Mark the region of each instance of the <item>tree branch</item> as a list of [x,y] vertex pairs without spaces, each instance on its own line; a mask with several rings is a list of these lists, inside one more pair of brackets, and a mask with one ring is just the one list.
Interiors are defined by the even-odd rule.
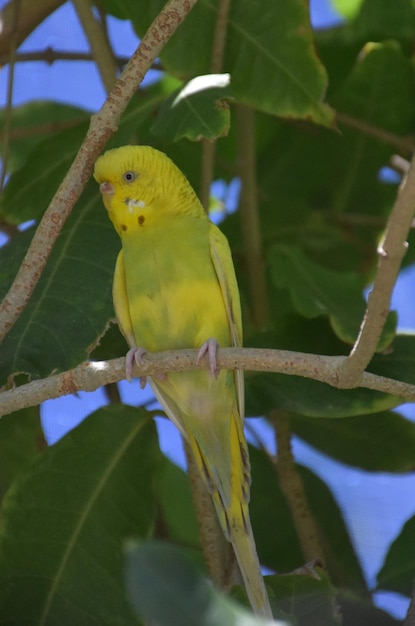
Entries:
[[402,137],[400,136],[373,125],[361,119],[353,117],[340,111],[336,111],[336,120],[342,124],[358,130],[364,134],[389,144],[408,155],[413,153],[415,149],[415,142],[413,137]]
[[[218,9],[213,40],[210,70],[212,74],[216,74],[222,71],[227,31],[228,19],[229,9],[230,11],[231,0],[222,0],[218,5]],[[216,145],[216,141],[209,141],[205,139],[202,143],[201,168],[201,175],[199,195],[202,205],[207,212],[209,207],[210,193],[210,189],[213,178]]]
[[12,0],[5,5],[0,12],[0,20],[2,27],[0,42],[0,57],[5,57],[10,49],[14,30],[12,25],[13,21],[13,13],[17,3],[21,3],[17,33],[17,46],[19,46],[30,33],[49,15],[64,3],[66,0]]
[[341,365],[338,371],[339,382],[344,388],[355,387],[374,354],[389,312],[392,292],[400,269],[401,263],[407,249],[406,239],[412,224],[415,207],[415,156],[411,162],[408,172],[401,185],[386,228],[384,236],[378,247],[378,266],[373,288],[369,295],[366,311],[357,339],[349,356]]
[[[73,369],[5,391],[0,394],[0,415],[4,415],[20,409],[39,404],[46,400],[81,391],[93,391],[104,385],[125,379],[125,358],[121,357],[110,361],[92,362],[85,362]],[[222,369],[236,369],[280,373],[313,379],[341,389],[337,373],[339,366],[348,357],[317,355],[283,350],[246,348],[221,348],[218,352],[218,366]],[[170,371],[183,371],[208,368],[205,358],[197,363],[198,350],[182,350],[180,351],[166,351],[155,354],[147,353],[144,358],[144,364],[139,368],[134,365],[133,376],[138,377],[147,376]],[[407,402],[415,402],[415,385],[369,373],[365,371],[356,387],[362,387],[390,394]]]
[[63,180],[42,219],[33,238],[32,242],[15,279],[0,307],[0,343],[19,317],[30,297],[40,277],[58,235],[73,206],[80,196],[82,191],[92,172],[94,162],[112,134],[116,131],[118,122],[128,103],[154,60],[189,12],[197,0],[170,0],[152,24],[112,90],[100,111],[92,117],[90,127],[77,155],[66,176]]
[[277,448],[277,461],[276,465],[281,489],[288,504],[304,557],[306,561],[320,560],[323,564],[325,561],[323,548],[321,544],[317,523],[309,506],[300,474],[294,460],[291,445],[291,438],[290,421],[288,413],[282,410],[272,411],[269,417],[275,424]]
[[2,193],[6,177],[8,161],[11,129],[12,107],[14,77],[15,59],[18,42],[18,25],[21,6],[21,0],[16,0],[12,8],[10,44],[9,59],[9,70],[7,90],[7,102],[5,110],[5,115],[2,148],[2,159],[0,181],[0,193]]
[[257,194],[256,173],[255,112],[241,103],[237,107],[238,159],[238,167],[242,185],[239,205],[243,244],[243,248],[248,278],[250,297],[250,307],[252,314],[252,322],[255,328],[262,329],[267,326],[269,319],[268,294],[260,225]]
[[104,86],[107,93],[111,90],[115,82],[117,73],[117,67],[114,56],[103,28],[95,18],[92,11],[90,0],[71,0],[74,6],[87,38]]

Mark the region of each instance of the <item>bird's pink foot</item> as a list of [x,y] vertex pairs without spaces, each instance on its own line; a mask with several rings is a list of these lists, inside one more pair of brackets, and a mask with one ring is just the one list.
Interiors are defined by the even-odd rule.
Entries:
[[[144,348],[138,347],[133,347],[127,352],[126,357],[126,377],[129,382],[131,382],[132,377],[132,373],[134,362],[139,366],[143,364],[143,357],[147,352]],[[146,377],[143,375],[140,379],[140,388],[144,388],[146,384]]]
[[204,342],[200,348],[197,357],[197,364],[204,355],[208,356],[209,367],[211,374],[216,379],[220,371],[217,365],[217,352],[219,345],[215,338],[210,338]]
[[[126,357],[126,377],[129,382],[131,382],[134,363],[136,363],[139,367],[143,365],[143,357],[148,351],[141,347],[133,347],[127,352]],[[158,373],[153,375],[155,379],[162,382],[167,380],[167,373]],[[143,389],[145,388],[147,380],[147,376],[140,376],[140,388]]]

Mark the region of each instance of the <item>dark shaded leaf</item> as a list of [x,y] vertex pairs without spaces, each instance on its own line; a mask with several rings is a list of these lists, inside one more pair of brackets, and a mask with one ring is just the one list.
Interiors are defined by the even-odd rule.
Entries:
[[97,411],[52,447],[39,456],[29,468],[21,474],[5,498],[0,519],[0,615],[4,624],[83,626],[131,626],[138,623],[128,605],[124,591],[122,550],[124,541],[131,536],[148,537],[154,523],[154,479],[160,456],[154,424],[145,413],[131,407],[116,405]]
[[299,415],[293,415],[291,421],[294,432],[305,441],[326,454],[342,462],[354,467],[358,467],[367,471],[392,472],[407,472],[415,470],[415,424],[396,413],[384,412],[342,419],[318,418],[309,418]]

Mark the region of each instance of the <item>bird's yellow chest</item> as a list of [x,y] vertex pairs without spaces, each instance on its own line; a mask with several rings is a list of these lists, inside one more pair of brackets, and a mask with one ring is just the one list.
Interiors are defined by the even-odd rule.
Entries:
[[215,337],[221,345],[230,345],[230,334],[228,321],[221,290],[211,258],[209,243],[209,223],[205,220],[189,218],[179,218],[159,226],[149,227],[144,226],[133,234],[122,238],[125,269],[127,294],[131,318],[136,344],[152,351],[198,347],[209,337]]

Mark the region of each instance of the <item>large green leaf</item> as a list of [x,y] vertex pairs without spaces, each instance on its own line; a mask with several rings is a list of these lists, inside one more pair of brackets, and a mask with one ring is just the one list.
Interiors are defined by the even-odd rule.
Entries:
[[405,595],[409,597],[412,594],[415,574],[415,563],[413,555],[413,548],[415,540],[415,516],[409,519],[404,525],[399,535],[392,543],[387,554],[383,565],[378,575],[377,582],[378,589],[384,589],[394,591]]
[[[270,248],[268,255],[274,284],[278,288],[285,288],[289,290],[296,311],[306,317],[315,317],[321,315],[328,315],[333,329],[339,337],[344,342],[353,344],[357,337],[366,307],[360,276],[349,273],[340,273],[318,265],[304,255],[300,249],[281,244]],[[391,342],[394,335],[396,323],[396,315],[390,313],[378,345],[378,351],[383,351]]]
[[272,590],[275,597],[275,606],[278,607],[277,613],[281,618],[291,620],[297,626],[339,626],[343,626],[340,612],[336,600],[335,590],[331,584],[326,572],[320,567],[308,566],[309,571],[290,575],[277,575],[267,578],[267,583]]
[[34,146],[24,164],[12,173],[4,191],[0,209],[2,218],[9,223],[18,224],[33,219],[39,218],[47,208],[60,183],[70,166],[79,148],[88,128],[88,121],[82,121],[72,128],[61,131]]
[[[379,177],[379,170],[388,164],[397,148],[367,133],[342,124],[338,134],[322,128],[309,129],[299,125],[289,124],[261,115],[258,121],[257,166],[262,234],[265,248],[276,242],[299,246],[315,260],[334,270],[359,272],[366,285],[372,280],[378,241],[396,195],[397,187],[386,182]],[[356,61],[351,74],[338,85],[330,100],[337,110],[348,115],[359,124],[363,119],[369,124],[398,136],[410,135],[414,126],[414,110],[411,104],[415,98],[414,72],[411,63],[396,43],[390,42],[381,46],[368,46]],[[334,54],[334,47],[327,47],[328,61]]]
[[360,11],[357,15],[355,20],[351,25],[351,32],[365,40],[370,40],[375,41],[394,38],[412,40],[414,35],[413,12],[413,5],[410,0],[401,0],[392,4],[381,0],[364,0],[361,5]]
[[415,384],[415,333],[407,332],[400,332],[396,336],[390,349],[384,354],[376,354],[369,365],[367,369],[376,374],[394,379],[403,381],[411,384]]
[[384,412],[342,419],[318,418],[311,419],[300,415],[293,415],[291,420],[293,432],[310,444],[328,455],[353,467],[358,467],[367,471],[394,472],[406,472],[413,471],[415,467],[415,424],[396,413]]
[[[111,292],[112,276],[116,253],[119,247],[118,239],[106,215],[96,184],[91,183],[65,225],[52,253],[47,266],[26,308],[2,344],[1,349],[0,379],[4,382],[6,378],[18,372],[22,372],[33,378],[48,376],[53,370],[61,371],[75,366],[87,357],[89,349],[94,345],[113,315]],[[12,239],[7,245],[0,249],[1,295],[3,295],[16,271],[26,246],[29,233],[25,232]]]
[[123,576],[123,544],[127,538],[134,536],[143,538],[149,536],[154,523],[154,480],[160,454],[154,425],[149,417],[135,408],[119,405],[101,409],[37,458],[31,466],[21,474],[5,498],[0,519],[0,615],[4,624],[82,626],[131,626],[138,624],[126,599]]
[[344,418],[389,410],[403,403],[401,398],[363,388],[352,390],[340,390],[323,383],[309,379],[281,374],[252,374],[246,377],[247,415],[252,416],[259,416],[264,415],[275,409],[283,409],[310,417]]
[[[308,12],[303,0],[290,0],[284,3],[276,3],[272,0],[261,1],[239,0],[232,3],[229,16],[226,51],[222,70],[230,73],[237,99],[255,108],[272,114],[294,118],[303,118],[330,125],[333,117],[331,110],[323,102],[327,81],[326,73],[314,50]],[[210,72],[214,31],[217,14],[217,0],[200,0],[185,19],[179,30],[162,51],[161,58],[167,71],[187,79]],[[104,0],[107,8],[119,16],[132,19],[138,34],[142,37],[152,21],[164,6],[164,0],[136,3],[129,1],[121,5],[117,0]]]
[[[204,579],[191,560],[176,548],[166,544],[151,542],[134,543],[127,544],[127,585],[131,602],[144,622],[156,623],[160,626],[229,626],[265,626],[272,623],[256,617],[241,608],[229,599],[221,595]],[[286,622],[274,621],[275,626],[291,626]]]
[[158,493],[160,512],[165,530],[169,538],[180,545],[200,549],[199,540],[199,533],[195,511],[189,484],[189,480],[186,473],[165,457],[159,476],[158,489]]
[[[75,128],[83,121],[87,120],[89,114],[85,110],[51,101],[36,100],[13,108],[11,119],[12,140],[9,145],[8,169],[9,173],[21,166],[29,153],[33,151],[35,145],[44,141],[47,136],[51,136],[66,127]],[[5,109],[0,111],[0,127],[4,128]],[[21,185],[26,182],[21,178]]]
[[[25,161],[12,173],[5,188],[0,207],[0,214],[6,222],[17,224],[33,219],[37,219],[44,213],[79,149],[88,129],[88,121],[81,118],[80,122],[71,128],[60,131],[40,142],[36,142],[32,145]],[[108,144],[108,148],[134,142],[138,130],[141,126],[152,114],[155,107],[176,87],[177,83],[168,80],[164,80],[139,93],[133,98],[123,116],[118,130]]]
[[39,409],[32,407],[16,412],[12,415],[3,416],[0,420],[0,502],[10,486],[19,473],[30,464],[40,451],[45,444],[42,433],[39,417]]
[[402,626],[402,621],[394,618],[388,613],[374,605],[370,597],[366,597],[356,594],[351,593],[345,590],[340,590],[336,597],[338,603],[339,603],[344,626]]

